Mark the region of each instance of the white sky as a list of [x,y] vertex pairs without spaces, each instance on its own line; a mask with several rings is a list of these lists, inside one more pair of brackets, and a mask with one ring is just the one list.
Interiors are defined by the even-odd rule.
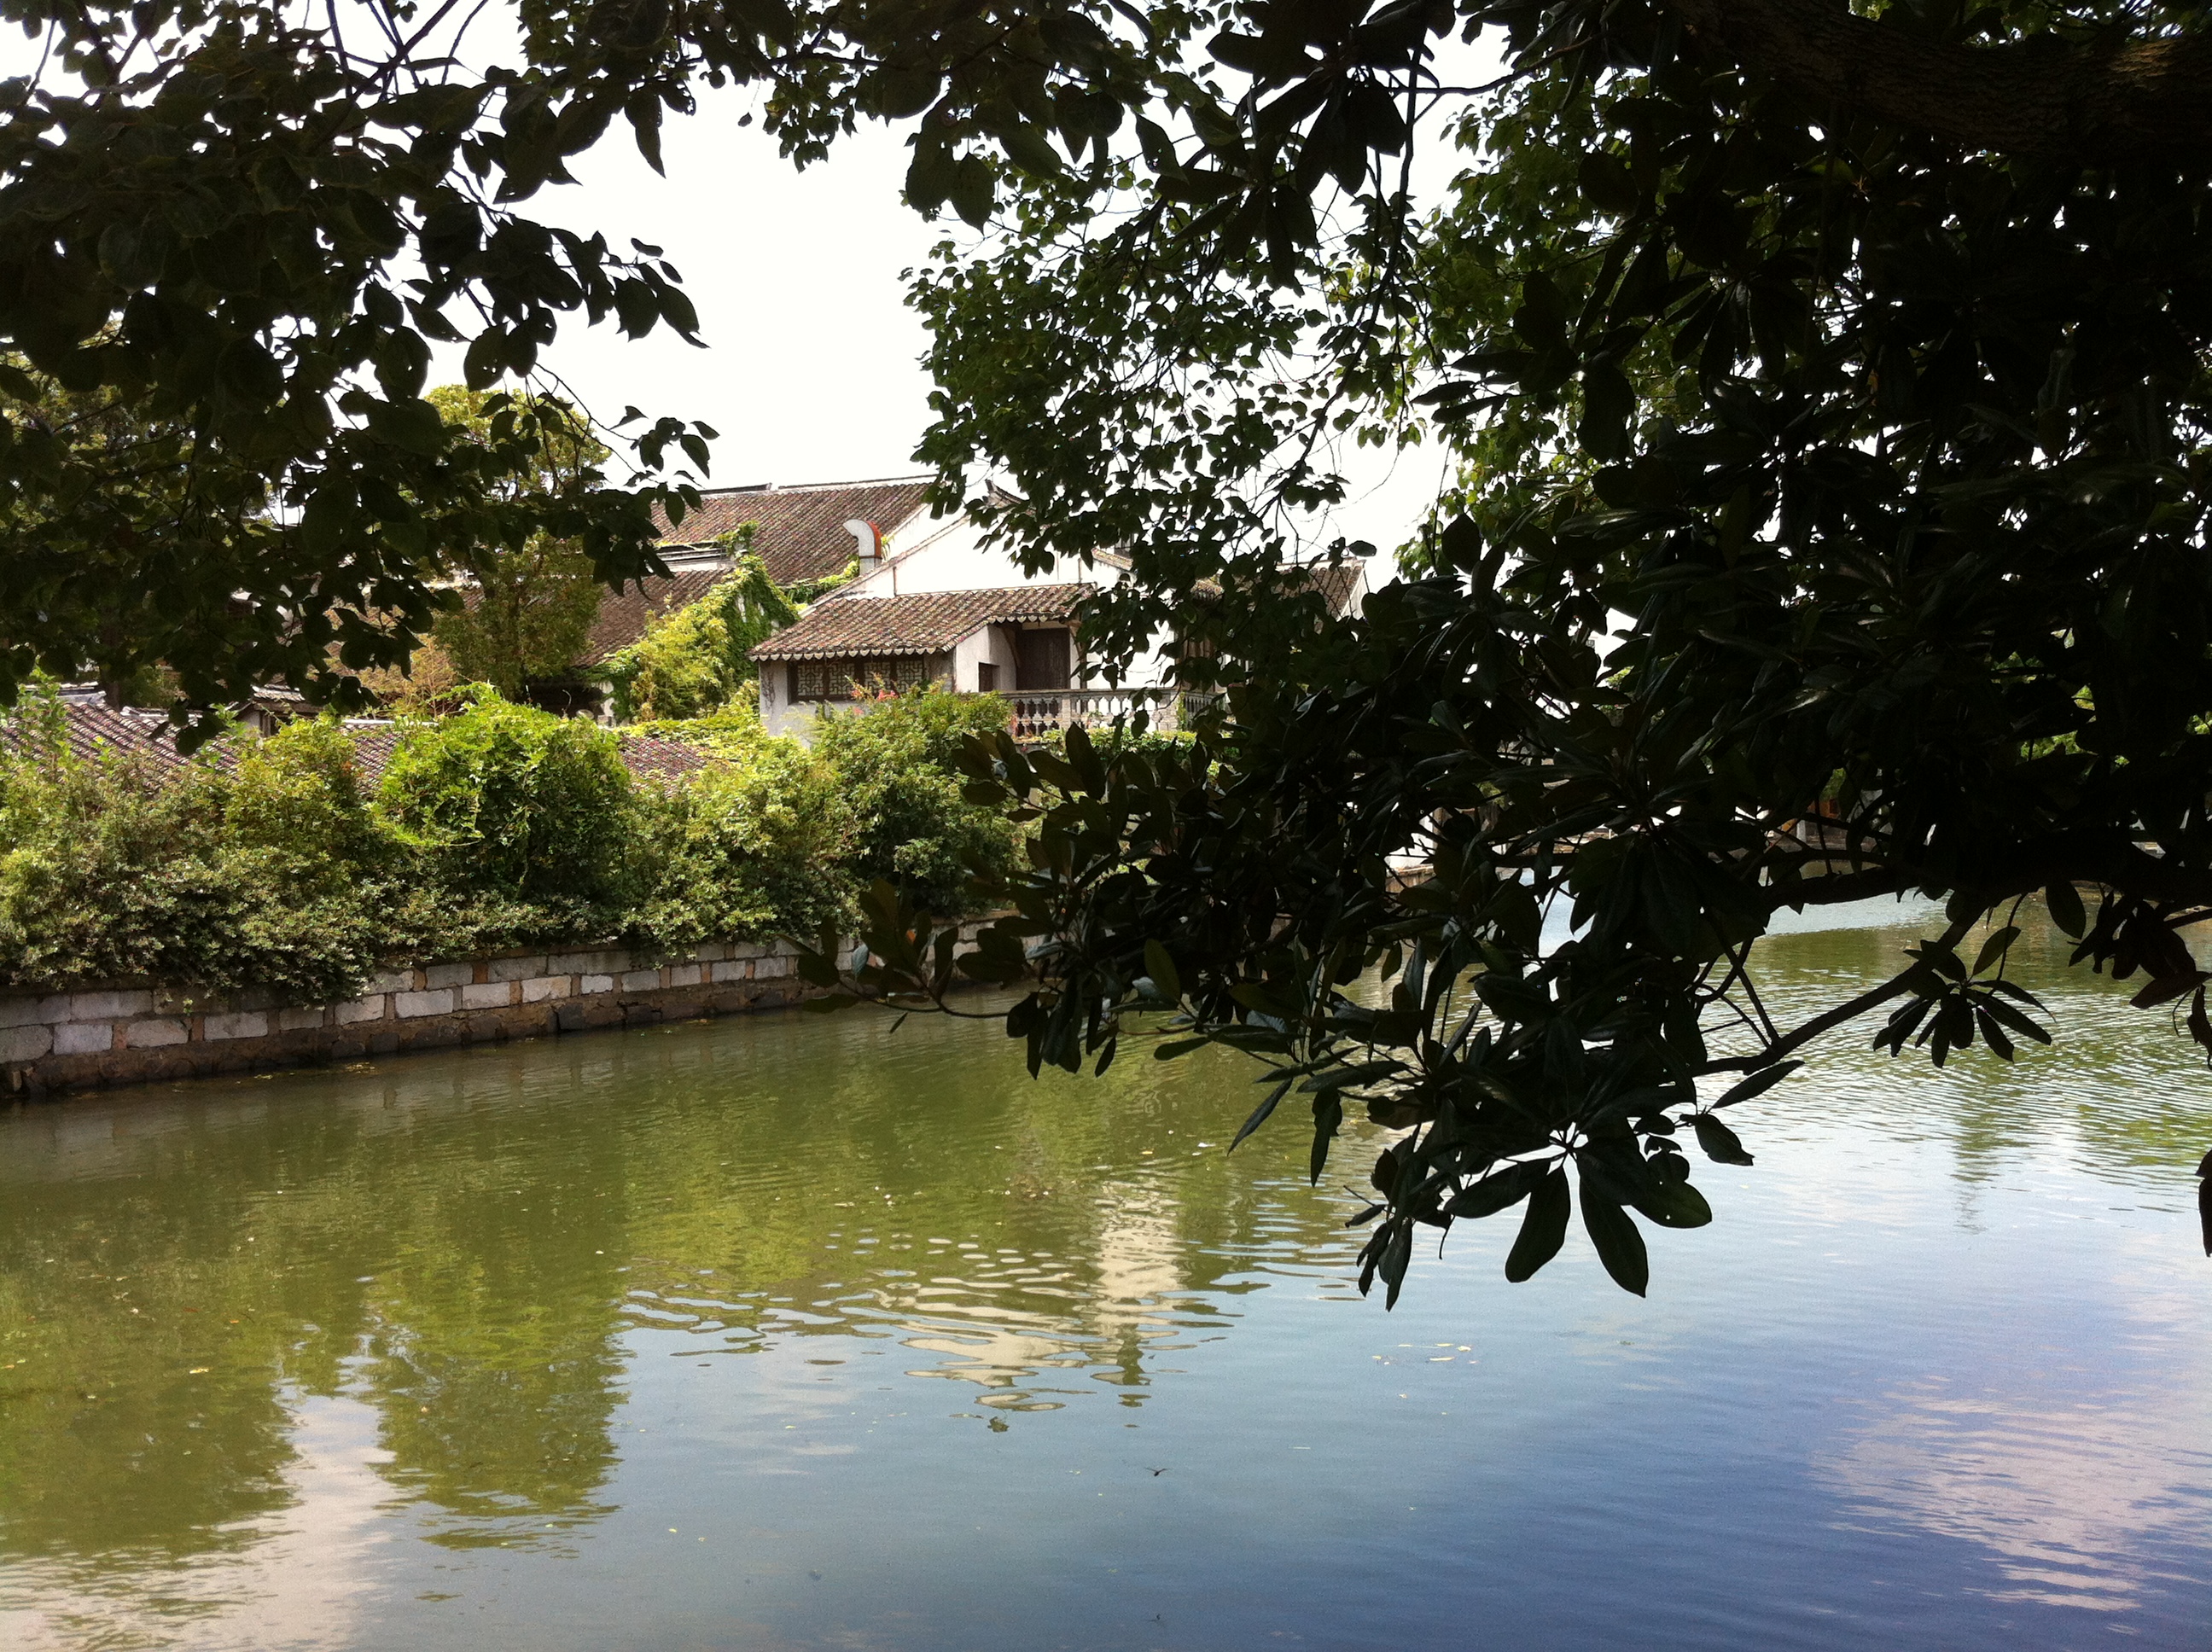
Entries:
[[[574,320],[543,358],[601,418],[617,418],[625,406],[704,422],[719,431],[708,486],[851,480],[917,471],[912,453],[929,421],[925,329],[904,301],[902,271],[921,262],[938,238],[969,233],[951,216],[927,223],[899,200],[907,158],[903,133],[869,124],[803,174],[781,158],[757,125],[739,127],[748,94],[708,94],[699,115],[670,122],[663,135],[665,179],[647,167],[619,121],[593,153],[574,164],[577,185],[548,189],[523,210],[625,246],[632,236],[665,248],[699,312],[703,350],[659,331],[641,342],[625,339],[611,321],[593,329]],[[1409,534],[1447,477],[1443,454],[1426,446],[1399,456],[1347,448],[1338,461],[1354,482],[1351,499],[1314,537],[1367,538],[1388,552]],[[1423,207],[1434,203],[1460,161],[1426,130],[1415,185]],[[1438,55],[1442,76],[1465,83],[1497,72],[1493,50],[1444,41]],[[37,63],[37,46],[13,36],[0,40],[0,73],[26,73]],[[459,349],[439,350],[433,382],[459,380]],[[496,11],[480,20],[480,30],[500,30]]]
[[[601,229],[618,248],[633,237],[665,247],[700,313],[703,351],[659,331],[641,341],[627,340],[611,325],[568,327],[545,359],[601,417],[617,416],[624,406],[705,422],[719,432],[709,486],[848,480],[915,471],[912,453],[929,421],[925,328],[904,301],[902,271],[920,263],[944,234],[970,235],[950,214],[930,224],[899,199],[908,155],[902,136],[872,124],[836,146],[829,161],[798,173],[757,128],[737,125],[745,102],[732,94],[664,131],[664,179],[643,163],[620,124],[575,170],[579,184],[547,191],[525,210],[576,228]],[[1447,478],[1444,456],[1431,446],[1395,455],[1347,448],[1340,460],[1354,483],[1352,496],[1317,538],[1367,538],[1388,553],[1413,531]],[[1416,171],[1427,204],[1458,167],[1426,133],[1430,163]],[[1455,52],[1457,70],[1482,70],[1488,51]]]

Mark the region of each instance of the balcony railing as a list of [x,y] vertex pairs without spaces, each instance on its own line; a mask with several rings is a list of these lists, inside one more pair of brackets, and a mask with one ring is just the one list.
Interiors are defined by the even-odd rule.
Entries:
[[1109,726],[1119,720],[1130,720],[1139,708],[1149,712],[1152,729],[1161,732],[1180,727],[1187,714],[1194,714],[1200,703],[1214,696],[1182,693],[1175,689],[1136,689],[1017,691],[1007,696],[1013,708],[1009,727],[1017,740],[1042,740],[1054,732],[1079,725],[1087,729]]

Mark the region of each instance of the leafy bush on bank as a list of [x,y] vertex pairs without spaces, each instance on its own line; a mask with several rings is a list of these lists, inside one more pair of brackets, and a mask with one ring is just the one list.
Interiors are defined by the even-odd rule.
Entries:
[[363,773],[356,736],[333,721],[301,721],[266,739],[236,734],[221,746],[235,759],[226,769],[211,750],[173,774],[114,753],[87,758],[69,750],[58,704],[32,696],[15,713],[15,747],[0,756],[0,987],[41,989],[134,977],[212,995],[260,986],[305,1003],[351,996],[381,968],[504,948],[607,940],[674,948],[708,938],[812,935],[846,919],[858,889],[887,873],[928,888],[940,912],[963,910],[968,863],[1008,865],[1018,837],[1005,818],[962,799],[952,757],[968,728],[1005,726],[1004,703],[924,691],[827,729],[813,747],[767,736],[749,708],[641,728],[699,751],[704,766],[675,779],[633,775],[616,732],[513,703],[481,687],[459,714],[409,727],[377,783]]
[[934,914],[962,911],[967,883],[980,869],[995,877],[1012,872],[1019,839],[1000,811],[966,801],[957,758],[969,735],[1006,729],[1011,708],[998,694],[957,695],[926,688],[879,704],[865,715],[830,712],[818,723],[813,749],[838,773],[862,824],[853,862],[861,884],[887,878]]

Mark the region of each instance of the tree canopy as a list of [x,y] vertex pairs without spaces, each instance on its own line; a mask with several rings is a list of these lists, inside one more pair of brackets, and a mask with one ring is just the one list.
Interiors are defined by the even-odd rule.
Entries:
[[[1419,1228],[1514,1212],[1510,1278],[1526,1278],[1557,1251],[1575,1208],[1615,1280],[1641,1292],[1650,1267],[1639,1227],[1709,1221],[1683,1145],[1747,1162],[1733,1120],[1841,1027],[1940,1064],[1972,1045],[2002,1060],[2050,1032],[2006,965],[2024,907],[2045,905],[2087,966],[2142,982],[2134,1001],[2212,1050],[2206,981],[2181,932],[2212,914],[2212,679],[2205,527],[2212,245],[2197,112],[2146,126],[2141,112],[2203,80],[2196,9],[1891,5],[1880,14],[1750,3],[1482,7],[1459,21],[1505,33],[1508,74],[1459,98],[1386,58],[1377,14],[1254,6],[1206,48],[1244,82],[1211,169],[1126,167],[1115,198],[1041,185],[982,256],[946,251],[921,286],[946,398],[932,456],[1012,474],[998,527],[1035,556],[1126,547],[1137,574],[1093,623],[1124,647],[1169,616],[1214,641],[1234,715],[1188,759],[1070,741],[1066,754],[978,753],[977,787],[1035,814],[1034,871],[1002,888],[1018,912],[963,963],[895,891],[878,891],[860,993],[926,998],[956,974],[1038,981],[1008,1021],[1034,1064],[1101,1061],[1164,1012],[1167,1055],[1203,1040],[1247,1048],[1267,1065],[1249,1132],[1291,1096],[1310,1106],[1316,1176],[1348,1105],[1404,1132],[1376,1167],[1365,1278],[1398,1292]],[[1440,437],[1462,459],[1462,484],[1362,618],[1327,626],[1282,579],[1297,510],[1341,492],[1323,460],[1331,434],[1385,443]],[[1884,980],[1797,1023],[1777,1021],[1758,992],[1757,942],[1782,910],[1911,892],[1942,898],[1946,917]],[[1401,185],[1419,117],[1443,105],[1470,164],[1443,211],[1416,222]],[[1381,1004],[1356,989],[1378,967],[1395,981]]]
[[[2203,976],[2179,932],[2212,907],[2204,780],[2212,734],[2204,532],[2211,51],[2195,5],[1901,0],[1863,15],[1834,0],[1223,0],[1218,4],[742,0],[713,10],[615,0],[527,9],[514,62],[464,73],[453,9],[374,6],[353,35],[256,5],[0,5],[47,35],[60,70],[5,88],[0,338],[72,395],[125,398],[169,433],[134,471],[50,424],[13,417],[0,459],[0,673],[136,651],[174,669],[187,702],[257,675],[319,689],[325,649],[368,665],[404,651],[436,574],[472,544],[574,538],[608,578],[649,566],[652,507],[678,513],[709,432],[647,423],[632,482],[592,476],[551,496],[501,491],[522,449],[467,443],[419,397],[431,338],[465,337],[472,386],[526,374],[568,317],[690,330],[690,307],[659,254],[544,228],[522,209],[619,117],[652,156],[660,119],[714,84],[755,83],[767,125],[803,161],[866,116],[911,124],[910,202],[989,230],[922,275],[941,413],[925,445],[950,500],[981,470],[1014,483],[969,506],[1033,562],[1118,550],[1132,567],[1088,623],[1109,660],[1172,622],[1192,641],[1186,674],[1230,682],[1232,717],[1188,754],[1069,738],[1065,754],[979,753],[976,793],[1036,811],[1032,873],[1000,884],[1016,908],[969,972],[1042,977],[1009,1020],[1036,1063],[1110,1060],[1135,1015],[1254,1051],[1277,1070],[1255,1125],[1290,1093],[1312,1103],[1316,1174],[1347,1104],[1406,1131],[1378,1167],[1369,1272],[1398,1291],[1418,1226],[1519,1210],[1515,1278],[1555,1251],[1575,1205],[1616,1279],[1644,1287],[1640,1230],[1705,1220],[1680,1142],[1742,1156],[1721,1114],[1774,1084],[1822,1032],[1872,1014],[1888,1048],[2013,1049],[2045,1032],[2004,969],[2014,913],[2032,900],[2210,1046]],[[1332,442],[1448,441],[1465,468],[1398,584],[1334,624],[1291,561],[1302,515],[1342,495]],[[1913,890],[1944,897],[1948,917],[1893,979],[1797,1026],[1777,1025],[1757,995],[1756,942],[1780,908]],[[951,941],[887,887],[878,896],[862,989],[928,996],[953,973]],[[1456,141],[1469,167],[1444,210],[1417,215],[1409,186],[1416,143]],[[1506,72],[1478,87],[1446,83],[1444,37],[1503,44]],[[1397,975],[1387,1005],[1349,990],[1378,964]],[[1573,938],[1547,944],[1542,916],[1566,905]]]
[[[568,674],[600,610],[602,588],[591,562],[578,548],[538,531],[517,546],[475,546],[458,558],[466,579],[453,593],[461,599],[434,622],[434,640],[461,677],[489,683],[510,700],[520,695],[528,683]],[[501,491],[550,495],[572,485],[579,473],[605,463],[611,454],[579,412],[558,398],[524,398],[519,410],[532,416],[540,434],[537,465],[509,475]],[[500,440],[501,414],[515,410],[514,398],[501,397],[498,412],[491,411],[494,393],[445,385],[431,391],[427,398],[443,421],[480,442]]]

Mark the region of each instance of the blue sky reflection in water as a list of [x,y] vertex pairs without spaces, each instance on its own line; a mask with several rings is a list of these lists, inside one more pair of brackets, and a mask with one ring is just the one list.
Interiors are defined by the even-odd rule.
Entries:
[[[1699,1234],[1655,1233],[1652,1300],[1613,1290],[1581,1236],[1530,1286],[1499,1277],[1508,1226],[1466,1225],[1389,1315],[1350,1290],[1348,1214],[1374,1149],[1355,1134],[1321,1190],[1308,1189],[1295,1122],[1220,1154],[1253,1096],[1236,1061],[1124,1060],[1103,1081],[1030,1083],[989,1025],[765,1017],[153,1090],[0,1114],[0,1644],[21,1647],[963,1649],[1636,1645],[1645,1648],[2206,1646],[2212,1625],[2212,1266],[2197,1253],[2191,1167],[2212,1139],[2212,1080],[2107,984],[2075,978],[2051,1000],[2064,1038],[2008,1072],[1974,1051],[1944,1072],[1864,1053],[1860,1034],[1738,1121],[1758,1168],[1698,1167],[1719,1219]],[[1893,926],[1791,936],[1774,944],[1778,1016],[1869,979],[1914,932]]]

